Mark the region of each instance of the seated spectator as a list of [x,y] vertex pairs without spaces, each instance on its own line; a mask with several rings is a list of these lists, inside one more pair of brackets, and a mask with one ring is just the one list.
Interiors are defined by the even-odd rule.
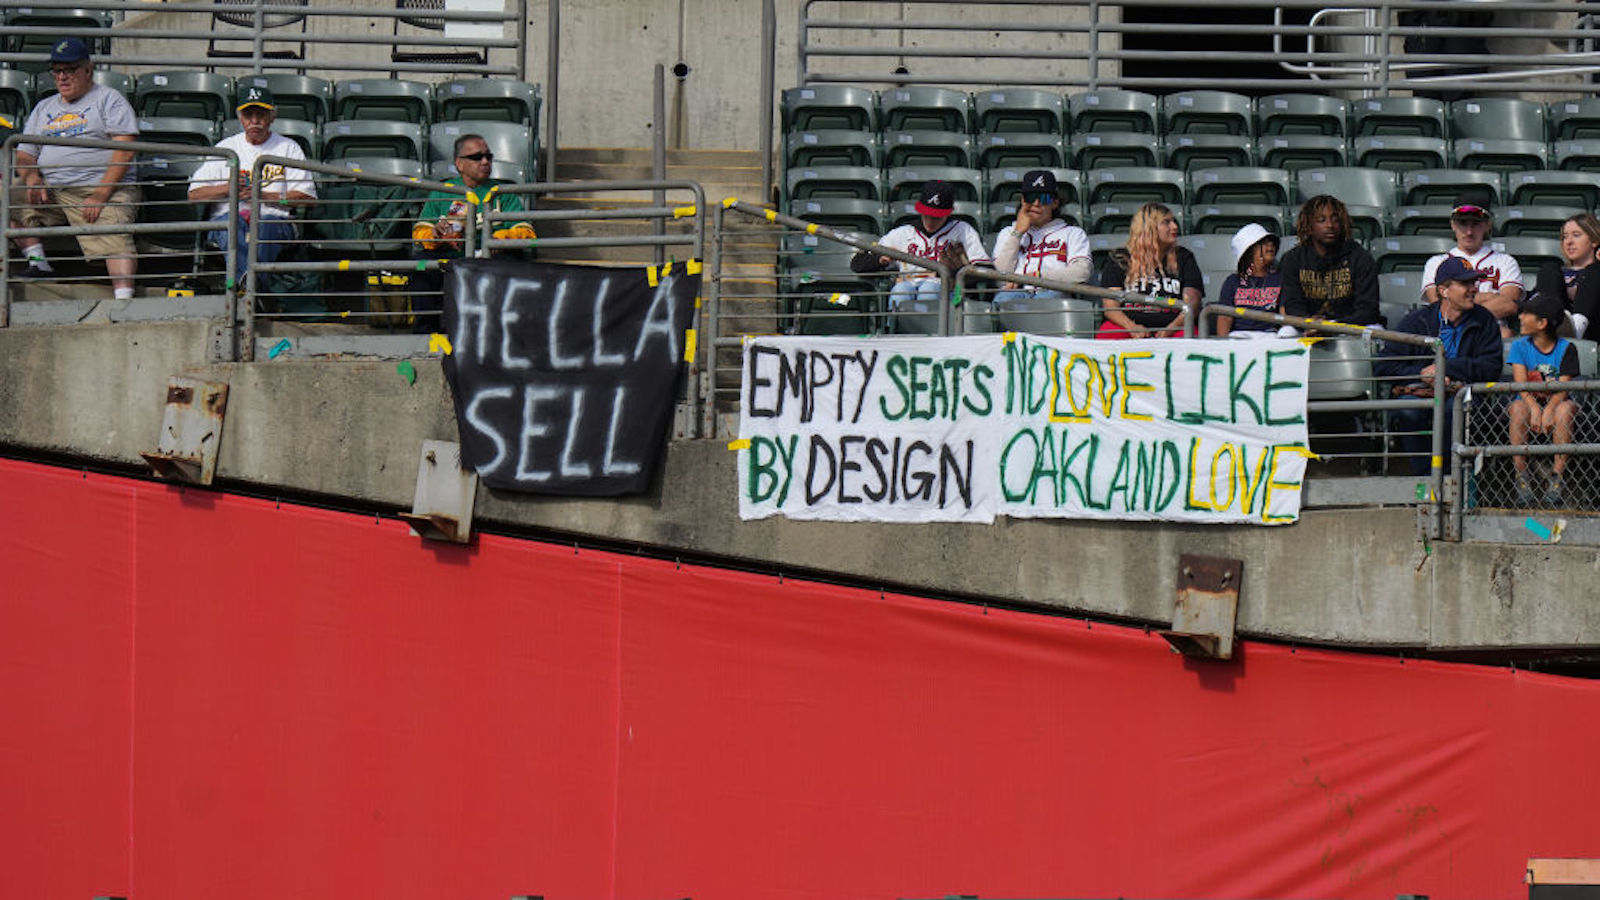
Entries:
[[[1046,170],[1032,170],[1024,174],[1015,223],[998,236],[993,254],[995,271],[1018,274],[1070,284],[1085,282],[1090,274],[1091,253],[1086,232],[1056,216],[1061,204],[1058,183],[1053,173]],[[1065,299],[1062,292],[1037,287],[1012,284],[995,294],[994,303],[997,309],[1032,299]]]
[[[132,225],[141,193],[134,182],[133,151],[71,147],[26,142],[16,145],[16,178],[12,195],[14,221],[26,227],[105,225]],[[134,110],[118,91],[93,83],[93,65],[87,46],[79,38],[64,38],[52,45],[50,71],[58,92],[39,100],[25,121],[22,134],[41,137],[135,141],[138,130]],[[131,299],[134,295],[137,264],[131,233],[77,235],[85,259],[104,259],[117,299]],[[38,238],[21,238],[16,243],[29,264],[23,277],[46,277],[55,273]]]
[[[1278,313],[1282,274],[1274,266],[1280,241],[1279,236],[1269,232],[1259,224],[1251,223],[1240,229],[1231,240],[1231,248],[1236,258],[1236,272],[1229,275],[1220,288],[1216,305],[1228,308],[1240,307],[1270,313]],[[1219,337],[1258,338],[1275,336],[1279,326],[1266,322],[1228,316],[1217,316],[1215,334]]]
[[[306,159],[298,142],[272,131],[275,114],[273,93],[267,87],[251,86],[240,91],[236,112],[243,131],[222,140],[217,146],[238,154],[239,186],[236,238],[232,250],[236,275],[241,285],[248,266],[249,200],[258,196],[262,220],[257,225],[260,241],[255,251],[258,262],[274,262],[297,234],[290,207],[317,199],[315,184],[306,171],[275,164],[263,165],[260,182],[252,184],[251,175],[256,160],[263,155],[300,160]],[[228,196],[228,159],[216,157],[206,159],[190,178],[189,201],[211,203],[210,220],[225,223],[231,212]],[[229,247],[227,230],[210,231],[207,238],[218,247]]]
[[[1512,364],[1515,382],[1569,381],[1580,374],[1577,350],[1567,339],[1558,336],[1558,327],[1564,316],[1559,294],[1541,291],[1526,299],[1519,315],[1521,336],[1511,345],[1507,359]],[[1526,444],[1530,433],[1547,433],[1556,444],[1571,443],[1577,404],[1566,391],[1552,393],[1524,392],[1518,394],[1508,407],[1510,442],[1514,445]],[[1561,505],[1563,497],[1563,475],[1569,457],[1563,454],[1554,457],[1549,481],[1544,490],[1544,501],[1551,506]],[[1527,456],[1517,454],[1513,459],[1516,472],[1516,497],[1519,505],[1531,505],[1536,497],[1529,477]]]
[[1283,314],[1305,318],[1324,318],[1347,324],[1370,325],[1380,322],[1376,264],[1370,254],[1352,239],[1352,224],[1347,208],[1335,197],[1326,194],[1313,197],[1303,204],[1296,220],[1297,245],[1285,253],[1280,263],[1282,288],[1279,299]]
[[[505,181],[491,177],[493,157],[486,140],[479,134],[463,134],[454,143],[454,164],[459,176],[448,179],[443,183],[467,188],[467,195],[438,191],[429,195],[412,230],[413,257],[443,260],[462,257],[464,247],[465,222],[472,217],[481,247],[486,235],[493,238],[532,241],[537,236],[530,223],[524,221],[502,222],[490,235],[485,214],[489,209],[499,213],[521,213],[525,211],[522,194],[500,193],[498,189]],[[437,271],[418,271],[411,275],[412,307],[415,313],[438,313],[442,308],[443,275]],[[418,331],[428,332],[439,326],[436,316],[417,315]]]
[[[1457,257],[1451,257],[1438,266],[1435,279],[1440,299],[1408,313],[1393,330],[1440,339],[1444,346],[1446,388],[1451,392],[1466,384],[1494,379],[1502,369],[1503,349],[1495,316],[1475,302],[1478,284],[1485,275]],[[1394,388],[1394,393],[1405,396],[1433,397],[1436,368],[1424,348],[1396,342],[1386,342],[1373,370],[1381,379],[1415,379]],[[1409,455],[1413,473],[1423,475],[1430,473],[1432,409],[1403,409],[1390,414],[1391,429],[1402,431],[1401,446]],[[1446,404],[1446,435],[1451,407]],[[1447,453],[1441,463],[1448,469],[1449,461]]]
[[1538,285],[1541,293],[1549,291],[1551,285],[1559,284],[1563,287],[1558,296],[1567,314],[1559,333],[1564,337],[1583,338],[1600,312],[1600,219],[1585,211],[1570,217],[1563,223],[1560,239],[1565,266],[1548,261],[1540,269]]
[[[954,270],[970,263],[988,264],[989,258],[975,229],[967,222],[953,218],[954,192],[950,183],[932,179],[924,184],[915,207],[920,221],[897,226],[879,240],[881,245],[924,259],[940,261]],[[862,250],[851,259],[851,270],[858,273],[898,270],[903,272],[890,291],[890,308],[897,310],[914,304],[928,309],[937,308],[940,294],[940,280],[935,272],[910,266],[903,268],[896,260]]]
[[1425,265],[1422,282],[1424,301],[1431,303],[1438,300],[1435,274],[1441,263],[1451,257],[1462,259],[1469,267],[1484,273],[1476,294],[1478,303],[1486,307],[1502,325],[1502,337],[1509,338],[1513,332],[1503,323],[1516,316],[1523,289],[1520,266],[1512,256],[1495,249],[1487,243],[1492,231],[1488,191],[1476,190],[1464,193],[1457,198],[1451,217],[1451,227],[1458,244],[1446,253],[1433,256]]
[[[1113,251],[1102,268],[1100,283],[1104,288],[1180,300],[1193,312],[1198,312],[1204,290],[1203,277],[1192,252],[1178,244],[1179,226],[1170,209],[1160,203],[1146,203],[1133,214],[1127,247]],[[1181,309],[1149,306],[1107,298],[1102,301],[1105,318],[1095,336],[1100,339],[1117,339],[1182,336],[1183,314]]]

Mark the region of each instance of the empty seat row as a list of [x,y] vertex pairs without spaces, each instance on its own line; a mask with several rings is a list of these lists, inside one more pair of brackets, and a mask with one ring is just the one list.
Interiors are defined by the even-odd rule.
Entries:
[[1104,166],[1164,166],[1188,171],[1221,166],[1263,166],[1297,171],[1306,168],[1355,165],[1399,172],[1450,167],[1505,172],[1551,169],[1592,172],[1600,171],[1600,138],[1551,142],[1525,140],[1465,138],[1451,142],[1435,136],[1371,135],[1350,139],[1335,135],[1277,135],[1260,137],[1209,134],[1157,135],[1128,132],[1084,133],[1067,137],[1051,134],[983,134],[975,137],[961,132],[925,130],[887,132],[820,130],[789,133],[784,139],[784,162],[788,167],[839,164],[891,167],[910,165],[950,165],[992,167],[1096,168]]
[[[354,79],[336,82],[310,76],[283,74],[241,76],[237,81],[229,76],[197,71],[152,72],[134,78],[120,72],[96,69],[95,81],[127,95],[140,115],[197,118],[220,122],[234,117],[236,91],[247,86],[262,86],[272,90],[279,117],[320,123],[336,119],[376,119],[424,124],[465,119],[516,122],[536,128],[542,101],[539,87],[530,83],[492,78],[462,79],[435,84],[389,79]],[[0,70],[0,114],[22,115],[40,99],[55,92],[54,82],[47,71],[34,75],[16,70]]]
[[1035,89],[992,89],[972,93],[944,87],[914,86],[877,91],[849,85],[808,85],[784,91],[782,104],[785,133],[828,128],[874,131],[939,130],[973,133],[1021,133],[1066,134],[1125,131],[1141,133],[1262,135],[1301,134],[1343,136],[1404,135],[1450,138],[1514,139],[1540,141],[1600,138],[1600,99],[1585,97],[1541,103],[1513,98],[1479,97],[1446,103],[1432,98],[1393,96],[1350,101],[1316,94],[1276,94],[1258,98],[1217,90],[1186,91],[1160,96],[1129,90],[1096,90],[1067,94]]

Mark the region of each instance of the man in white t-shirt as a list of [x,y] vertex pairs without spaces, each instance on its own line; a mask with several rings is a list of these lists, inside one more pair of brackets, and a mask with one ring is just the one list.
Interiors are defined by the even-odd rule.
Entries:
[[1458,244],[1446,253],[1434,256],[1426,264],[1423,275],[1423,300],[1428,303],[1438,302],[1439,298],[1435,283],[1436,273],[1441,263],[1450,257],[1460,258],[1472,269],[1484,273],[1477,286],[1476,303],[1484,307],[1502,322],[1502,337],[1513,336],[1504,323],[1518,314],[1518,305],[1523,293],[1521,270],[1516,259],[1488,244],[1492,229],[1488,196],[1484,191],[1460,195],[1452,211],[1451,226]]
[[[316,199],[316,186],[305,171],[273,163],[263,166],[259,183],[250,183],[255,160],[264,155],[300,160],[306,159],[298,142],[272,131],[275,115],[273,92],[262,86],[246,86],[240,92],[236,111],[243,131],[220,141],[218,147],[235,151],[239,161],[239,219],[234,254],[236,272],[241,284],[248,264],[248,211],[252,194],[260,197],[259,244],[256,251],[258,262],[273,262],[296,236],[291,206]],[[209,219],[224,223],[232,213],[228,200],[228,160],[221,158],[206,159],[190,179],[189,201],[213,203]],[[227,230],[209,231],[208,238],[219,247],[227,247]]]

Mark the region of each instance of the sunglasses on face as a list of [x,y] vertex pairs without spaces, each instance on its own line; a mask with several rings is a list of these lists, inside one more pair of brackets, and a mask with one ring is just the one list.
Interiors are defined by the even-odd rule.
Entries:
[[1028,203],[1034,203],[1042,205],[1047,205],[1055,199],[1055,195],[1048,192],[1035,192],[1033,193],[1026,193],[1022,195],[1023,202]]
[[470,154],[463,154],[457,158],[478,162],[483,161],[492,161],[494,157],[492,152],[486,151]]
[[83,70],[82,66],[74,66],[70,67],[52,67],[50,71],[51,77],[59,78],[72,76]]

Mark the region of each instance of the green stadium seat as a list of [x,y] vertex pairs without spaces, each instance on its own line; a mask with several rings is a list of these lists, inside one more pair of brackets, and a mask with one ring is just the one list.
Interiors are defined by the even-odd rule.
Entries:
[[[281,134],[297,142],[308,159],[317,160],[321,158],[321,145],[317,126],[311,122],[280,117],[275,120],[272,127],[274,132]],[[243,128],[237,119],[223,121],[221,128],[221,136],[225,138],[239,133]]]
[[1124,248],[1127,243],[1129,236],[1126,232],[1110,233],[1096,233],[1090,232],[1088,236],[1091,252],[1091,262],[1094,284],[1098,285],[1100,274],[1109,255],[1113,250]]
[[1191,231],[1195,233],[1231,235],[1249,223],[1259,224],[1273,233],[1281,235],[1292,229],[1292,218],[1287,208],[1273,204],[1245,203],[1192,204],[1188,211]]
[[[341,180],[323,176],[318,179],[318,201],[307,212],[307,223],[318,242],[318,250],[336,257],[363,257],[404,256],[410,251],[410,229],[427,194],[421,188]],[[419,160],[390,157],[347,157],[337,161],[353,173],[395,176],[412,179],[423,178],[423,165]],[[410,123],[372,122],[363,124],[405,125]]]
[[1450,223],[1453,207],[1450,203],[1440,204],[1406,205],[1395,208],[1392,215],[1392,233],[1397,236],[1412,235],[1423,235],[1453,238],[1453,231]]
[[1264,167],[1232,167],[1200,170],[1191,174],[1191,202],[1199,204],[1240,203],[1255,203],[1288,206],[1293,198],[1290,173],[1280,168]]
[[1346,400],[1369,399],[1375,395],[1376,383],[1373,378],[1372,360],[1373,352],[1370,345],[1357,338],[1333,337],[1314,342],[1310,346],[1307,386],[1307,399],[1312,400]]
[[231,78],[213,73],[197,71],[165,71],[140,75],[135,81],[134,106],[140,116],[205,118],[215,121],[234,117],[235,86]]
[[1348,105],[1345,100],[1324,95],[1291,93],[1263,96],[1256,100],[1257,134],[1261,136],[1296,134],[1306,135],[1345,136],[1348,116]]
[[867,281],[857,279],[848,281],[819,281],[793,286],[798,295],[791,299],[792,319],[789,328],[794,333],[812,336],[845,335],[866,335],[876,333],[882,327],[884,299],[878,287]]
[[1546,120],[1552,141],[1582,140],[1600,138],[1600,98],[1584,97],[1550,102],[1546,108]]
[[787,166],[854,165],[880,167],[882,160],[882,142],[875,131],[828,130],[795,132],[785,136],[785,157]]
[[1161,158],[1161,145],[1159,139],[1152,134],[1133,132],[1092,132],[1075,134],[1069,139],[1070,165],[1085,170],[1107,167],[1158,166]]
[[1508,175],[1511,193],[1511,203],[1519,205],[1567,205],[1592,210],[1600,206],[1600,182],[1590,173],[1566,171],[1532,171]]
[[[1022,179],[1027,170],[1007,167],[987,170],[985,174],[986,198],[991,203],[1016,200],[1021,188]],[[1082,173],[1076,169],[1051,168],[1058,182],[1058,191],[1064,205],[1076,206],[1082,203]]]
[[1446,108],[1443,102],[1431,98],[1390,96],[1352,101],[1349,108],[1353,136],[1379,134],[1408,135],[1443,138],[1449,133],[1446,124]]
[[20,127],[21,119],[25,118],[32,106],[33,88],[33,79],[30,74],[14,69],[0,69],[0,114],[18,120],[16,124]]
[[977,160],[980,168],[1061,168],[1065,163],[1066,150],[1060,134],[1012,133],[986,133],[977,138]]
[[1168,94],[1161,98],[1163,129],[1167,134],[1219,134],[1252,136],[1254,124],[1254,107],[1251,98],[1240,94],[1215,90],[1196,90]]
[[849,198],[815,198],[813,199],[791,201],[789,207],[791,216],[842,230],[855,231],[874,238],[888,231],[885,205],[879,201]]
[[1151,134],[1158,133],[1159,101],[1154,95],[1136,91],[1112,90],[1097,90],[1070,95],[1067,99],[1071,133],[1076,134],[1088,132],[1133,132]]
[[1456,167],[1462,168],[1511,173],[1547,168],[1547,143],[1542,141],[1511,139],[1466,138],[1457,140],[1453,143],[1453,153]]
[[1400,185],[1402,203],[1415,205],[1450,204],[1465,190],[1489,190],[1496,206],[1502,201],[1502,176],[1496,172],[1473,170],[1440,168],[1427,170],[1419,170],[1402,173]]
[[[1095,233],[1129,232],[1132,218],[1142,204],[1136,203],[1096,203],[1087,205],[1085,231]],[[1181,209],[1174,212],[1181,213]]]
[[[1378,283],[1381,306],[1400,309],[1402,313],[1422,304],[1422,272],[1420,268],[1403,271],[1386,272],[1378,277]],[[1400,318],[1391,315],[1386,316],[1391,327],[1398,324]]]
[[948,88],[917,86],[896,88],[882,91],[879,96],[879,107],[883,131],[934,131],[967,133],[971,131],[971,96],[965,92]]
[[884,164],[886,168],[921,165],[971,166],[975,162],[974,139],[966,133],[926,130],[886,132],[884,136]]
[[1451,103],[1449,109],[1452,136],[1457,139],[1476,138],[1526,140],[1542,142],[1546,140],[1545,110],[1544,105],[1520,99],[1495,97],[1462,99]]
[[1516,258],[1526,278],[1531,278],[1546,263],[1553,263],[1558,266],[1565,266],[1565,261],[1561,251],[1560,240],[1555,236],[1548,237],[1529,235],[1512,235],[1508,236],[1495,236],[1489,243],[1496,248]]
[[503,160],[515,163],[531,174],[538,172],[537,150],[532,128],[524,124],[502,121],[455,120],[437,123],[428,132],[429,159],[434,160],[443,159],[453,161],[455,140],[466,134],[478,134],[483,138],[498,162]]
[[213,147],[221,137],[218,123],[212,120],[177,117],[139,117],[137,124],[141,141],[203,147]]
[[1092,337],[1100,323],[1101,307],[1098,301],[1076,297],[1055,298],[1026,295],[996,308],[996,317],[1001,331],[1065,337]]
[[1086,175],[1088,204],[1112,203],[1136,206],[1146,202],[1162,202],[1178,210],[1184,205],[1186,190],[1186,177],[1182,170],[1134,167],[1108,167],[1089,171]]
[[1190,233],[1179,235],[1178,244],[1190,250],[1195,257],[1198,267],[1205,271],[1229,273],[1236,271],[1237,260],[1231,249],[1231,235]]
[[241,75],[237,80],[237,87],[241,89],[248,86],[266,87],[272,91],[278,120],[293,119],[318,125],[333,118],[334,89],[332,82],[322,78],[291,74]]
[[781,106],[784,132],[816,130],[847,130],[878,131],[877,95],[869,89],[844,85],[812,85],[788,89],[783,92]]
[[1050,135],[1065,134],[1065,106],[1062,96],[1055,92],[1029,89],[1006,89],[978,91],[974,96],[974,107],[977,129],[980,133],[993,134],[1032,133]]
[[1352,236],[1358,243],[1369,244],[1374,240],[1389,234],[1389,207],[1376,205],[1346,204],[1352,225]]
[[890,168],[885,172],[884,181],[887,201],[894,202],[917,199],[924,183],[931,180],[939,180],[951,183],[955,200],[962,201],[980,202],[982,196],[983,174],[980,170],[964,167],[942,166],[912,166]]
[[1187,171],[1219,167],[1238,167],[1255,165],[1255,141],[1248,136],[1227,134],[1188,133],[1167,136],[1165,163],[1167,167]]
[[1453,237],[1442,237],[1419,235],[1383,237],[1367,243],[1367,248],[1377,263],[1379,273],[1414,270],[1420,273],[1430,257],[1448,252],[1456,243]]
[[[94,83],[118,91],[132,103],[134,99],[134,81],[132,77],[124,73],[106,69],[95,68],[92,78]],[[53,77],[48,71],[41,71],[33,76],[33,99],[35,103],[57,92]]]
[[797,276],[809,274],[809,278],[797,279],[804,281],[815,281],[819,279],[852,280],[858,277],[850,268],[850,262],[856,251],[848,245],[801,232],[789,231],[783,235],[780,253],[781,269],[786,275]]
[[[115,23],[110,10],[88,10],[65,8],[12,7],[0,14],[0,23],[9,27],[48,28],[52,31],[29,34],[9,34],[0,39],[0,50],[9,53],[48,55],[59,31],[91,29],[111,29]],[[109,34],[104,37],[89,37],[84,39],[93,56],[104,56],[110,54],[111,38]],[[48,76],[48,60],[13,63],[13,68],[31,74],[44,72]]]
[[1448,165],[1449,147],[1443,138],[1402,135],[1378,134],[1355,137],[1352,142],[1352,154],[1357,165],[1397,172],[1444,168]]
[[425,126],[431,121],[433,92],[429,85],[419,82],[396,79],[352,79],[335,83],[334,118],[342,121],[365,120],[380,120],[411,123]]
[[[896,201],[891,201],[888,205],[889,224],[891,228],[904,224],[919,222],[921,214],[916,210],[916,199],[904,199]],[[952,216],[957,219],[965,221],[975,229],[981,228],[984,211],[982,204],[971,200],[956,200],[953,205]]]
[[434,121],[472,120],[477,121],[506,121],[525,125],[537,132],[542,98],[539,87],[531,83],[498,78],[475,78],[442,82],[433,87]]
[[330,161],[353,157],[381,157],[413,160],[420,164],[427,154],[421,127],[414,123],[380,120],[327,121],[319,129],[324,159]]
[[845,197],[881,201],[884,197],[882,175],[878,169],[864,166],[820,166],[791,168],[787,174],[785,185],[787,198],[798,200],[822,197]]
[[1315,195],[1330,194],[1338,198],[1347,205],[1373,206],[1386,208],[1395,204],[1397,179],[1396,174],[1388,171],[1355,167],[1335,167],[1303,170],[1297,174],[1298,201],[1302,202]]
[[[139,217],[143,223],[197,222],[205,219],[206,211],[201,204],[188,202],[189,180],[204,161],[201,157],[148,155],[138,160],[138,174],[142,195]],[[191,274],[199,270],[204,232],[155,232],[139,236],[140,240],[162,251],[170,251],[169,258],[182,263],[176,267]]]
[[1494,210],[1494,234],[1503,237],[1559,235],[1563,224],[1569,217],[1591,210],[1587,207],[1542,205],[1514,205]]
[[1564,140],[1552,144],[1553,160],[1556,168],[1563,171],[1600,172],[1600,138],[1592,139]]
[[1309,168],[1343,167],[1348,164],[1348,146],[1345,138],[1339,135],[1281,134],[1261,138],[1258,150],[1260,162],[1264,166],[1296,172]]

